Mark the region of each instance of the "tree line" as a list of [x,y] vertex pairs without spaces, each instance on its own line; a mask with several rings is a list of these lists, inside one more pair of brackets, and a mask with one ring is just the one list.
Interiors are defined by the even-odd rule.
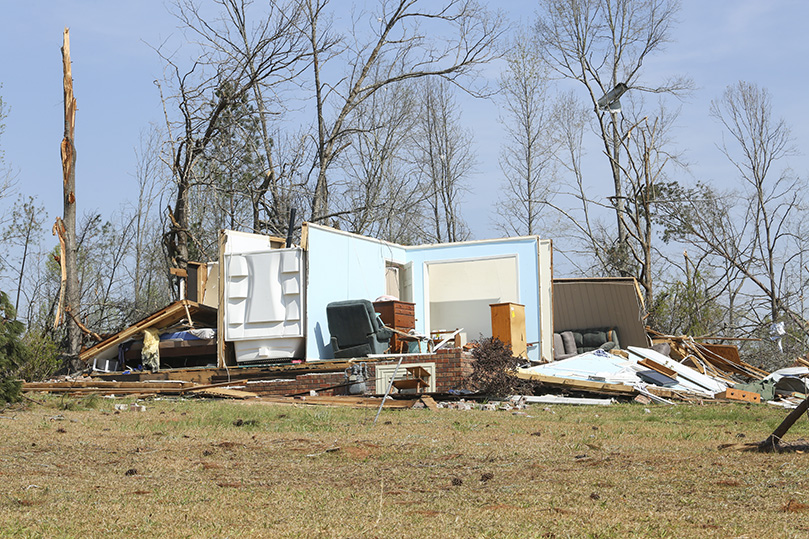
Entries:
[[[133,172],[139,193],[110,220],[99,214],[84,214],[76,231],[81,323],[97,337],[116,331],[171,301],[177,294],[169,268],[215,258],[218,230],[225,228],[283,236],[306,220],[401,243],[452,242],[471,238],[462,208],[477,165],[472,133],[464,127],[460,93],[497,102],[505,135],[500,158],[502,177],[499,199],[492,202],[492,226],[509,235],[537,234],[554,239],[555,251],[572,273],[587,276],[632,276],[638,279],[649,315],[646,324],[665,333],[765,339],[743,345],[749,353],[779,359],[771,334],[788,353],[803,352],[808,337],[802,292],[807,241],[801,217],[804,181],[787,166],[796,149],[789,126],[776,116],[768,90],[748,81],[732,82],[711,104],[710,115],[726,132],[718,148],[726,156],[735,189],[727,190],[704,180],[685,182],[688,165],[673,136],[681,101],[695,86],[687,76],[673,73],[658,81],[644,70],[645,60],[662,55],[672,41],[678,5],[675,0],[539,0],[535,21],[511,25],[504,14],[472,0],[379,0],[345,14],[329,0],[280,0],[254,4],[245,0],[177,1],[171,9],[186,37],[180,49],[154,48],[166,68],[157,82],[164,122],[144,128]],[[26,329],[19,337],[25,345],[42,351],[16,368],[25,377],[48,375],[64,362],[65,329],[53,326],[60,271],[49,220],[36,197],[13,188],[17,179],[0,155],[3,204],[0,286]],[[611,178],[610,196],[595,195],[585,169],[588,150]],[[500,71],[497,81],[482,71]],[[0,124],[6,109],[0,100]]]

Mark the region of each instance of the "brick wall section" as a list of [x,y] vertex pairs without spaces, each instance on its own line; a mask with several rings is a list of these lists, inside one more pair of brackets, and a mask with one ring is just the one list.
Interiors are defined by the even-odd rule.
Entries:
[[[472,358],[471,354],[460,349],[443,349],[432,355],[407,356],[403,361],[403,365],[415,363],[435,363],[436,380],[435,387],[437,393],[444,393],[454,389],[474,389],[468,386],[468,381],[472,371]],[[245,389],[263,396],[282,396],[315,390],[322,396],[348,395],[348,387],[322,391],[321,388],[342,384],[346,381],[343,371],[329,373],[316,373],[299,375],[294,378],[249,382]],[[398,362],[398,358],[389,360],[367,363],[370,378],[375,378],[375,365],[394,364]],[[371,381],[366,383],[367,389],[366,394],[373,394],[375,390],[375,383]]]
[[319,395],[330,396],[342,394],[346,394],[345,388],[340,388],[322,391],[323,388],[341,384],[345,382],[345,377],[343,371],[329,373],[316,373],[299,375],[294,378],[248,382],[245,390],[256,393],[262,396],[283,396],[317,390]]

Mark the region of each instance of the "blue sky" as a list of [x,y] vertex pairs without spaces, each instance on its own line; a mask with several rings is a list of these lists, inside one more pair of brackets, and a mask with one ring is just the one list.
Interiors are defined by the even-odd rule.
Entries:
[[[17,172],[20,192],[37,195],[49,214],[49,223],[61,212],[61,168],[58,150],[63,131],[61,45],[63,27],[70,26],[75,96],[78,102],[76,126],[77,164],[77,200],[80,212],[102,211],[108,216],[135,193],[135,152],[141,132],[152,122],[162,122],[162,110],[155,82],[161,75],[162,65],[152,47],[177,36],[176,23],[159,0],[128,2],[77,0],[68,2],[0,0],[0,85],[0,93],[10,110],[1,144],[7,163]],[[711,181],[727,187],[734,186],[734,171],[715,146],[722,138],[721,128],[707,115],[711,100],[719,97],[726,86],[743,79],[770,89],[776,116],[783,116],[792,128],[801,155],[789,161],[798,174],[809,176],[809,159],[804,151],[809,140],[809,108],[807,104],[809,41],[805,25],[809,17],[809,2],[798,0],[707,1],[684,0],[673,38],[666,51],[645,63],[647,81],[678,73],[690,76],[698,88],[683,104],[674,139],[692,167],[678,179]],[[478,153],[479,171],[471,180],[472,191],[466,197],[463,208],[476,239],[499,235],[490,224],[489,209],[502,177],[497,162],[502,133],[496,122],[498,111],[491,102],[463,101],[464,122],[473,132]],[[534,2],[520,0],[499,4],[512,18],[526,20],[533,18]],[[594,177],[600,176],[607,161],[594,160],[590,169]],[[7,211],[8,201],[0,201],[0,209]],[[335,0],[336,5],[351,6],[347,1]]]

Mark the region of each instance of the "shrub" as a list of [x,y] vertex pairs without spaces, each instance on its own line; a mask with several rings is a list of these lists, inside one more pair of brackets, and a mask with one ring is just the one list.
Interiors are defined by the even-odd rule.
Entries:
[[470,378],[471,383],[479,392],[492,397],[501,398],[516,394],[532,394],[533,383],[512,376],[516,369],[523,361],[512,355],[511,347],[495,337],[482,339],[476,342],[476,346],[472,349],[473,360],[472,364],[473,372]]
[[58,371],[62,364],[58,345],[50,336],[29,330],[22,338],[24,357],[15,376],[27,381],[38,381],[45,380],[51,377]]

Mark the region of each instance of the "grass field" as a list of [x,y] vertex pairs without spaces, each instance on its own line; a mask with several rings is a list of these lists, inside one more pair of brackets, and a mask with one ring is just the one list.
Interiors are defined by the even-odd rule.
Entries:
[[[143,412],[113,410],[122,400],[42,398],[43,405],[30,404],[0,413],[0,537],[471,537],[558,538],[690,537],[809,538],[809,455],[744,453],[717,449],[719,444],[763,440],[786,415],[786,411],[771,407],[724,404],[663,406],[625,404],[608,407],[533,406],[524,413],[442,410],[385,411],[373,427],[374,410],[318,407],[297,407],[228,401],[145,400]],[[787,435],[790,442],[809,436],[809,421],[801,419]]]

